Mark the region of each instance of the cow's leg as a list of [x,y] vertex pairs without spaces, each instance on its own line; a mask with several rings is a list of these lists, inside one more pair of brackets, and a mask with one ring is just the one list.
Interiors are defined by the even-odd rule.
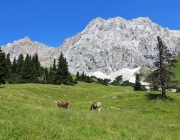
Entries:
[[92,106],[91,110],[93,113],[94,108]]
[[100,113],[101,108],[98,108],[98,112]]

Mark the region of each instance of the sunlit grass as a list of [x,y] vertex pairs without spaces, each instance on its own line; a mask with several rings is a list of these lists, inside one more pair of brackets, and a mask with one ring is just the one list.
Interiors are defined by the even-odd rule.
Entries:
[[[79,82],[79,84],[74,86],[56,85],[28,84],[7,85],[0,86],[0,139],[15,140],[23,139],[32,140],[54,140],[58,139],[65,140],[95,140],[93,139],[102,140],[108,140],[131,139],[133,140],[138,139],[142,139],[171,140],[171,139],[175,140],[180,138],[180,94],[176,93],[166,93],[170,100],[164,101],[161,100],[158,92],[147,93],[146,91],[136,92],[130,87],[103,86],[95,83],[91,84]],[[90,112],[90,106],[93,101],[101,101],[102,105],[101,114],[96,111]],[[66,101],[70,101],[70,110],[60,109],[57,107],[56,100]]]

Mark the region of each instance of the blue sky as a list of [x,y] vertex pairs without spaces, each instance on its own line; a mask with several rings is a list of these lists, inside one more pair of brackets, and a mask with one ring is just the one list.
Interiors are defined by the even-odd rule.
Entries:
[[63,43],[64,39],[75,35],[83,30],[91,20],[95,18],[100,17],[105,19],[112,18],[119,16],[128,20],[135,18],[142,17],[148,17],[154,22],[158,24],[163,27],[167,27],[172,30],[180,30],[180,0],[116,0],[0,0],[0,46],[3,45],[3,46],[16,40],[23,38],[27,35],[33,41],[37,41],[49,46],[58,47]]

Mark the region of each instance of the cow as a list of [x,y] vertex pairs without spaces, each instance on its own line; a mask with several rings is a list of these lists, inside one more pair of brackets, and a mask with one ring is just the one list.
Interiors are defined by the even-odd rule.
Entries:
[[92,111],[98,109],[99,114],[100,113],[101,107],[101,102],[94,102],[91,106],[90,110]]
[[65,102],[57,101],[57,104],[59,108],[66,108],[68,111],[69,109],[68,105],[69,107],[69,102]]

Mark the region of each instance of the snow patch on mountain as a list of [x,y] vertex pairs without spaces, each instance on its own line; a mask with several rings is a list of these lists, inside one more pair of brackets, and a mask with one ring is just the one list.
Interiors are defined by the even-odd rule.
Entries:
[[112,83],[113,79],[114,81],[116,77],[122,75],[123,81],[129,80],[127,81],[134,83],[135,83],[135,74],[139,72],[139,69],[142,67],[140,67],[133,69],[123,68],[117,71],[110,74],[111,75],[106,75],[99,71],[94,72],[86,74],[89,76],[94,76],[98,78],[105,79],[110,79]]

